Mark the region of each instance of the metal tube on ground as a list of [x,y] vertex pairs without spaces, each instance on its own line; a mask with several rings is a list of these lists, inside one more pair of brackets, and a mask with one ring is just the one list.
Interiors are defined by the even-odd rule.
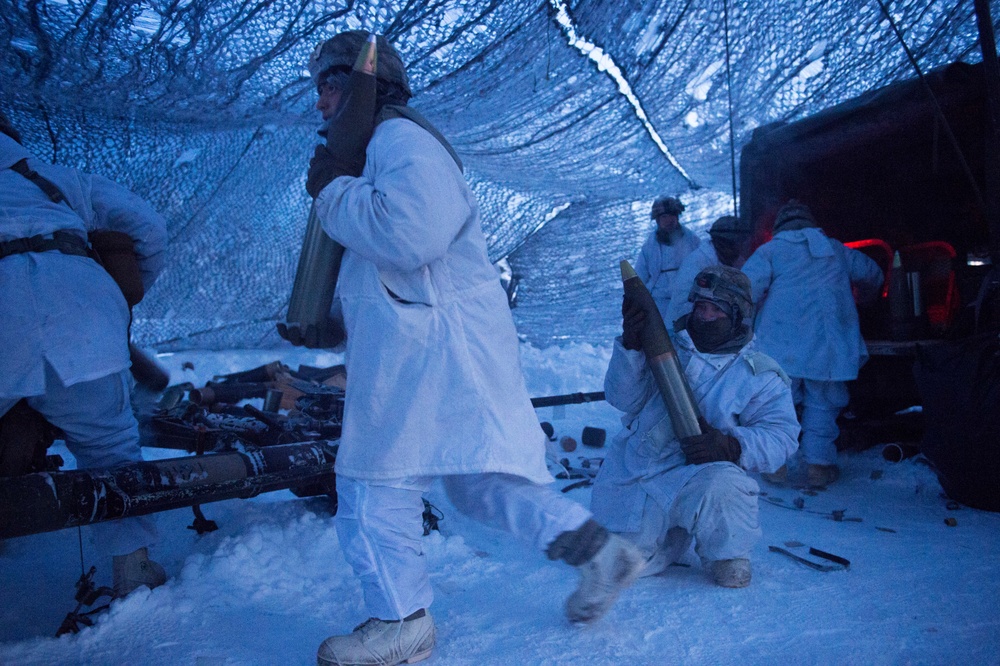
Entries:
[[647,362],[664,401],[676,436],[680,439],[701,434],[698,409],[661,315],[649,291],[641,281],[628,261],[621,260],[621,273],[626,296],[641,306],[647,315],[640,338]]
[[316,483],[333,476],[337,445],[335,441],[326,440],[270,446],[244,452],[230,452],[127,464],[111,468],[40,473],[0,478],[0,539],[5,539],[234,498],[249,498],[261,493]]
[[213,379],[213,383],[229,382],[236,383],[262,383],[272,381],[277,377],[277,375],[285,370],[284,364],[280,361],[274,361],[249,370],[220,375],[216,375]]
[[163,391],[169,385],[170,375],[166,369],[134,344],[129,343],[129,350],[131,365],[131,372],[137,383],[155,392]]
[[891,443],[884,446],[882,450],[882,455],[884,459],[890,462],[897,463],[908,458],[915,456],[920,453],[919,445],[908,443]]
[[189,393],[191,401],[199,405],[206,406],[221,402],[233,404],[249,398],[264,398],[270,386],[264,383],[232,383],[224,382],[219,384],[214,383],[198,389],[192,389]]

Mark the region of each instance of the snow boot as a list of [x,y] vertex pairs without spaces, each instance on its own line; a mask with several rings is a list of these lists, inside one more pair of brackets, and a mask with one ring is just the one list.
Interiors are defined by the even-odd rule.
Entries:
[[617,535],[609,534],[606,542],[592,558],[578,566],[581,572],[581,577],[577,590],[567,599],[566,610],[569,621],[576,623],[589,623],[597,620],[605,614],[615,602],[621,590],[629,586],[639,577],[646,565],[646,559],[634,545]]
[[783,465],[773,473],[762,473],[761,475],[764,480],[773,485],[782,486],[787,482],[787,477],[788,471],[786,465]]
[[825,465],[809,464],[807,470],[807,485],[812,488],[825,488],[839,479],[840,471],[838,465]]
[[429,658],[435,645],[436,635],[434,623],[430,614],[422,609],[402,620],[390,621],[371,618],[355,628],[351,634],[328,637],[320,646],[317,656],[317,666],[391,666],[403,663],[414,663]]
[[149,558],[147,548],[143,547],[129,554],[120,556],[113,556],[112,560],[113,580],[113,588],[116,598],[123,598],[140,586],[145,586],[152,589],[162,585],[166,580],[166,575],[162,566]]
[[659,576],[665,573],[672,563],[667,553],[662,549],[657,551],[647,558],[641,571],[638,577],[648,577]]
[[742,588],[746,587],[750,584],[752,572],[750,561],[744,558],[737,558],[733,559],[717,560],[712,562],[710,567],[713,578],[716,584],[723,587],[732,588]]

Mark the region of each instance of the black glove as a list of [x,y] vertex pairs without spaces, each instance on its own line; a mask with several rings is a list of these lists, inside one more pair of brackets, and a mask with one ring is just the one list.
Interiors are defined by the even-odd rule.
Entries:
[[636,302],[626,296],[623,299],[622,305],[623,327],[622,341],[623,345],[626,349],[638,351],[642,349],[641,342],[641,335],[646,319],[646,314],[644,309]]
[[279,336],[296,346],[303,346],[314,349],[334,348],[342,342],[346,336],[342,326],[338,323],[328,319],[325,323],[319,325],[309,324],[303,328],[296,324],[290,326],[283,323],[278,323],[277,328]]
[[698,419],[702,434],[680,439],[680,446],[686,457],[687,464],[701,464],[720,461],[726,461],[738,464],[742,451],[740,443],[736,438],[726,434],[708,424],[702,416]]
[[307,178],[306,187],[309,194],[314,198],[336,177],[344,175],[352,175],[353,168],[323,145],[319,145],[315,147],[314,155],[311,159]]

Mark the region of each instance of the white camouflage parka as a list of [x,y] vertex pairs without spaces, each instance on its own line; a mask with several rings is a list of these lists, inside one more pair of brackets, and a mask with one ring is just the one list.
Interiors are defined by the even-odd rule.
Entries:
[[681,234],[669,245],[658,242],[655,228],[643,244],[634,267],[637,275],[653,296],[661,315],[666,317],[672,294],[672,287],[677,277],[677,272],[683,260],[700,245],[701,240],[692,230],[680,225]]
[[[591,509],[599,521],[611,530],[621,532],[639,532],[646,495],[651,496],[665,511],[669,510],[681,488],[699,470],[709,465],[732,465],[728,462],[714,462],[703,465],[687,465],[663,401],[642,352],[626,350],[617,337],[605,381],[606,400],[622,412],[623,429],[613,438],[594,485]],[[737,439],[743,451],[738,465],[746,471],[774,472],[796,450],[799,428],[787,379],[773,360],[755,350],[753,340],[736,354],[706,354],[696,350],[685,330],[673,337],[680,362],[702,415],[710,424]]]
[[[49,363],[65,386],[103,377],[130,367],[127,336],[129,309],[119,287],[105,270],[91,258],[52,251],[15,254],[0,261],[0,398],[18,398],[45,394],[45,364]],[[144,200],[110,179],[38,160],[30,151],[6,135],[0,133],[0,242],[66,230],[85,238],[91,230],[112,230],[126,233],[134,240],[144,287],[148,290],[164,266],[167,240],[166,221]],[[37,185],[9,167],[26,158],[29,167],[56,185],[68,202],[54,203]]]
[[336,465],[337,473],[364,480],[389,480],[409,477],[491,472],[510,473],[544,484],[553,481],[544,463],[544,437],[528,396],[520,366],[517,336],[507,299],[488,256],[476,201],[456,163],[437,139],[411,120],[396,118],[379,123],[369,144],[361,177],[337,177],[318,196],[315,209],[327,234],[346,247],[337,284],[347,335],[345,360],[348,380],[343,431]]
[[761,350],[773,357],[791,377],[827,381],[852,381],[869,356],[860,331],[857,308],[852,295],[852,285],[858,287],[862,301],[874,297],[883,280],[883,274],[876,262],[864,254],[826,236],[820,228],[809,228],[779,232],[768,242],[757,248],[741,269],[751,280],[753,301],[758,307],[755,328]]

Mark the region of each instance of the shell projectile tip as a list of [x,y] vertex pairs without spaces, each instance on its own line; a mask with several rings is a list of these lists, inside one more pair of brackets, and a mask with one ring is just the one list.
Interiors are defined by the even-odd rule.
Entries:
[[362,46],[353,69],[375,76],[377,69],[377,37],[375,33],[370,33],[368,39]]
[[627,260],[621,260],[620,265],[621,273],[623,281],[633,278],[637,277],[637,274],[634,269],[631,265]]

